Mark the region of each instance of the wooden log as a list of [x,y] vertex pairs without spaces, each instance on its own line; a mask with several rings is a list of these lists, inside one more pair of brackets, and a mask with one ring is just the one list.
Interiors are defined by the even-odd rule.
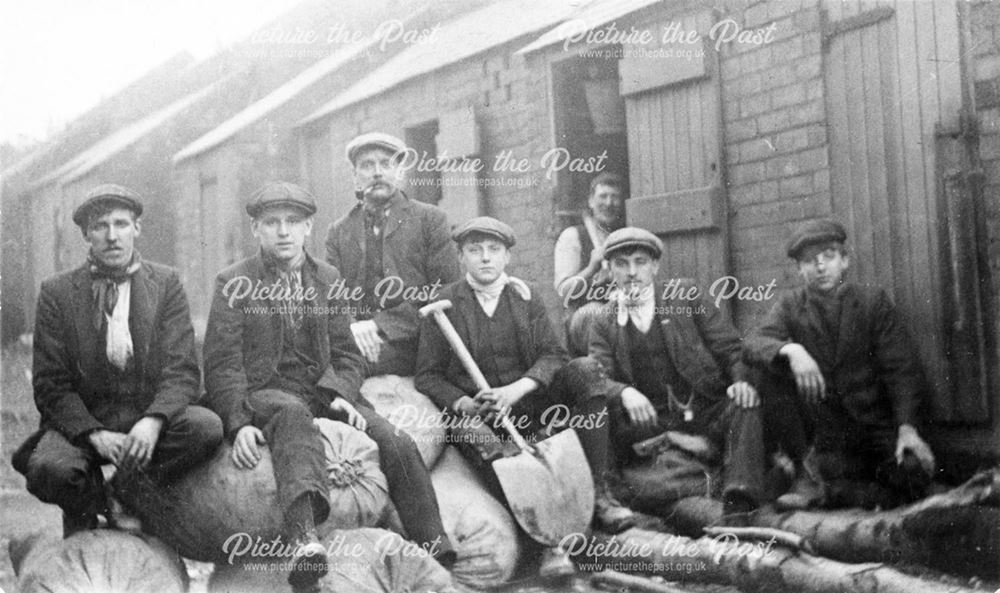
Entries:
[[732,534],[697,539],[637,529],[633,529],[615,536],[597,535],[571,549],[578,561],[596,563],[595,569],[602,565],[610,569],[659,576],[671,581],[725,584],[749,591],[828,593],[972,593],[971,589],[957,582],[917,578],[880,563],[847,564],[762,542],[741,541]]
[[[978,474],[962,485],[947,492],[932,496],[908,506],[886,511],[871,512],[854,509],[831,511],[796,511],[779,513],[765,507],[751,516],[751,523],[758,528],[771,528],[798,535],[819,555],[844,562],[868,562],[915,563],[953,574],[990,579],[1000,578],[1000,510],[994,505],[1000,492],[1000,471],[994,470]],[[669,519],[683,534],[694,535],[696,527],[711,527],[723,523],[723,507],[720,501],[704,498],[690,498],[677,502]]]

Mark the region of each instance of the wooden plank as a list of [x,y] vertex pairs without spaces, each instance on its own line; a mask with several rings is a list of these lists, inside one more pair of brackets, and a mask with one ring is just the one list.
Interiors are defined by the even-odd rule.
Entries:
[[889,249],[891,260],[891,294],[898,303],[900,292],[904,290],[908,282],[905,266],[909,244],[909,234],[905,226],[897,223],[896,220],[907,220],[907,203],[904,196],[906,180],[902,130],[901,125],[900,93],[898,75],[898,62],[896,50],[896,23],[895,19],[878,24],[878,55],[880,59],[880,76],[883,82],[882,101],[881,109],[885,119],[885,135],[887,207],[893,220],[889,227]]
[[691,177],[691,160],[701,144],[700,138],[701,130],[694,133],[690,124],[690,120],[687,116],[690,97],[695,87],[688,86],[673,93],[672,117],[675,125],[674,144],[674,152],[676,176],[676,189],[680,189],[694,187]]
[[721,223],[720,201],[722,196],[721,186],[704,187],[644,196],[632,197],[627,215],[628,224],[642,227],[659,234],[718,228]]
[[662,174],[661,183],[654,188],[655,193],[676,191],[679,187],[677,164],[677,127],[672,106],[677,90],[667,93],[657,93],[657,109],[661,124],[659,137],[654,139],[654,145],[658,151],[660,158],[657,162]]
[[[870,26],[860,31],[861,47],[864,56],[865,102],[867,147],[869,182],[869,215],[868,224],[872,239],[873,250],[871,259],[873,276],[881,286],[885,284],[885,279],[891,277],[890,228],[890,213],[888,207],[888,190],[886,182],[886,165],[885,124],[881,107],[882,101],[881,58],[878,54],[878,26]],[[892,287],[886,287],[891,291]]]
[[[941,375],[948,376],[942,354],[944,350],[942,339],[944,328],[941,307],[941,294],[942,288],[940,280],[939,235],[937,204],[936,163],[934,128],[940,113],[940,107],[937,81],[936,44],[934,37],[934,9],[931,3],[914,3],[918,73],[922,82],[920,97],[921,105],[921,117],[920,128],[922,133],[924,190],[920,205],[911,204],[911,212],[917,214],[912,231],[915,235],[925,237],[925,241],[914,245],[913,259],[917,292],[922,298],[915,298],[917,318],[927,324],[919,329],[923,335],[918,339],[925,364],[930,364],[929,371],[934,373],[940,369]],[[950,392],[949,381],[936,384],[936,392],[943,395]]]

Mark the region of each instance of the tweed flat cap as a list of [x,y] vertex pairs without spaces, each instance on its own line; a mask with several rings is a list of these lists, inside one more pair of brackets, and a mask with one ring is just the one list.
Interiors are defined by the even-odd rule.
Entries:
[[847,236],[844,227],[839,223],[830,219],[816,219],[804,223],[794,232],[786,246],[786,252],[789,258],[797,259],[803,249],[812,245],[831,242],[844,243]]
[[288,182],[279,181],[267,183],[257,190],[246,207],[246,211],[250,216],[255,218],[266,208],[276,206],[287,206],[297,208],[311,217],[317,210],[316,201],[310,192],[300,186]]
[[510,226],[494,218],[486,216],[482,216],[471,219],[455,229],[452,233],[452,239],[457,243],[461,244],[466,237],[471,234],[480,234],[493,237],[501,241],[509,248],[514,246],[516,242],[514,231]]
[[663,254],[663,243],[656,235],[647,230],[636,227],[624,227],[609,234],[604,245],[604,259],[609,261],[615,252],[627,249],[642,248],[648,250],[658,260]]
[[133,211],[138,218],[143,213],[143,206],[140,196],[135,192],[123,186],[112,184],[102,184],[90,190],[86,195],[83,202],[75,209],[72,215],[73,222],[82,228],[87,224],[92,211],[98,207],[107,204],[113,204]]
[[381,148],[386,150],[394,155],[406,150],[406,144],[398,138],[389,134],[378,132],[373,132],[360,135],[351,140],[347,145],[345,151],[346,158],[353,165],[358,154],[362,149],[369,148]]

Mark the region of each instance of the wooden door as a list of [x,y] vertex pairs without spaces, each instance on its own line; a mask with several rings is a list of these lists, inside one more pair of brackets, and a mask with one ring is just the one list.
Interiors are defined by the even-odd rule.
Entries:
[[[721,171],[721,117],[718,67],[712,46],[706,42],[696,44],[664,44],[654,49],[672,53],[672,57],[657,58],[624,56],[620,64],[620,87],[626,103],[626,111],[631,197],[627,204],[627,224],[646,228],[658,234],[664,241],[665,251],[661,264],[661,277],[694,277],[704,293],[713,280],[728,274],[728,244],[725,214],[725,194]],[[714,20],[712,11],[705,11],[671,20],[680,22],[682,31],[697,30],[704,41]],[[654,39],[662,40],[659,34],[670,22],[650,23]]]
[[931,410],[938,421],[981,422],[989,419],[985,390],[978,379],[970,383],[969,352],[953,349],[957,307],[967,307],[971,303],[949,303],[948,296],[956,279],[949,274],[950,252],[948,206],[942,188],[938,130],[958,128],[962,99],[958,16],[955,2],[865,1],[824,1],[825,78],[830,142],[831,182],[833,214],[847,226],[852,253],[852,279],[886,287],[906,317],[934,391]]

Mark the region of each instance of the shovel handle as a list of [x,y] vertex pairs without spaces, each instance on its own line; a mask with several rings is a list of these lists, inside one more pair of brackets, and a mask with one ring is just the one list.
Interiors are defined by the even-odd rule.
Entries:
[[[475,383],[479,390],[489,390],[490,386],[459,335],[443,310],[437,309],[433,313],[435,319],[445,338],[460,361]],[[502,427],[506,430],[515,444],[523,451],[533,451],[531,445],[520,435],[507,415],[503,414],[501,418]]]

